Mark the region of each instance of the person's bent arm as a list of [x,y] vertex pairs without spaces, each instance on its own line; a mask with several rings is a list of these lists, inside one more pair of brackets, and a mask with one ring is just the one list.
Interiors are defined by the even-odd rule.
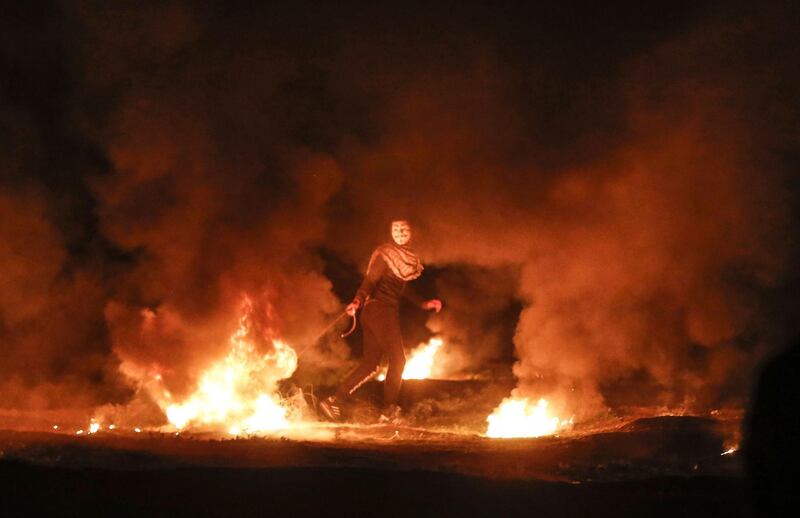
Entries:
[[423,300],[410,285],[406,285],[403,291],[403,296],[416,306],[424,310],[433,310],[438,313],[442,307],[442,302],[438,299]]

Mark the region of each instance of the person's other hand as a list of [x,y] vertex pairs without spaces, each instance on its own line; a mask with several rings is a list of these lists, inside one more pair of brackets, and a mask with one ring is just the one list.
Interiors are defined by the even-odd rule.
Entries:
[[427,301],[423,304],[423,308],[427,310],[433,310],[437,313],[441,311],[442,307],[442,302],[438,299],[432,299]]
[[360,306],[360,302],[357,300],[355,300],[346,306],[345,311],[350,317],[355,316],[355,315],[357,311]]

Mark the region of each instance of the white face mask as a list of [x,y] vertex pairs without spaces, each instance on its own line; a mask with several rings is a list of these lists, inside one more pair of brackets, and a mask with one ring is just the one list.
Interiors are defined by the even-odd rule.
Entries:
[[408,222],[404,221],[394,221],[391,225],[391,233],[393,241],[398,245],[402,246],[407,244],[411,239],[412,233],[411,228]]

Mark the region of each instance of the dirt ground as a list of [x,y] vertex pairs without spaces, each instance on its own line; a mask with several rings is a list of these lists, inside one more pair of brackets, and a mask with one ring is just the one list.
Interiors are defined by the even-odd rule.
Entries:
[[310,515],[315,516],[477,516],[748,516],[752,513],[738,453],[724,454],[729,425],[711,418],[667,416],[634,420],[616,429],[537,439],[494,440],[472,434],[383,425],[324,427],[325,441],[284,438],[221,439],[205,435],[111,432],[84,435],[15,431],[0,432],[0,508],[3,516],[46,514],[57,516],[115,515],[218,516]]

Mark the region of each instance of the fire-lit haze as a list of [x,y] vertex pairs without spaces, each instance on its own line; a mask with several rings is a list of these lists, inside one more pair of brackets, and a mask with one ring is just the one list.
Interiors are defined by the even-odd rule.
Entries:
[[797,330],[797,268],[798,47],[786,14],[763,7],[647,3],[623,9],[509,5],[501,18],[490,5],[386,10],[329,5],[238,8],[226,2],[64,3],[41,13],[20,3],[0,24],[0,306],[0,414],[98,408],[120,426],[216,429],[243,433],[279,429],[289,417],[275,384],[291,376],[300,385],[336,385],[360,354],[358,335],[341,341],[338,329],[322,333],[353,297],[374,246],[391,240],[389,222],[407,218],[426,271],[415,287],[422,295],[444,300],[441,314],[406,313],[406,343],[417,344],[436,336],[445,346],[427,358],[448,358],[444,375],[514,376],[515,394],[490,415],[488,434],[513,412],[538,430],[558,431],[563,421],[588,419],[612,408],[662,408],[701,412],[743,404],[756,368]]

